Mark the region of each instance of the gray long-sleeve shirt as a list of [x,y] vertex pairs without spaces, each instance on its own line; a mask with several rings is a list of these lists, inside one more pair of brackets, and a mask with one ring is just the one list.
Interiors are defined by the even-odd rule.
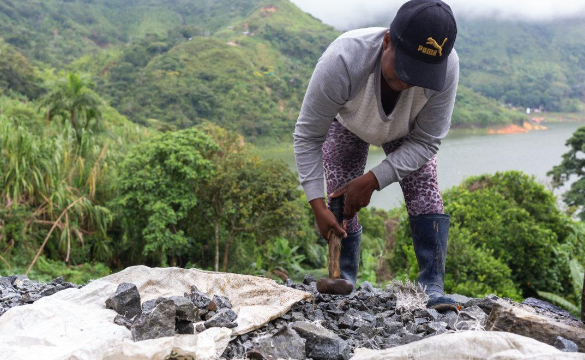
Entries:
[[336,118],[349,130],[368,143],[378,145],[410,134],[409,139],[372,170],[379,184],[379,190],[403,178],[426,163],[436,154],[442,139],[447,135],[454,105],[459,74],[459,59],[454,49],[449,56],[445,87],[441,92],[415,87],[402,91],[391,114],[386,115],[382,109],[380,92],[382,41],[387,28],[367,28],[347,32],[335,40],[319,59],[308,86],[294,132],[294,149],[299,179],[309,201],[324,196],[322,146],[332,121]]

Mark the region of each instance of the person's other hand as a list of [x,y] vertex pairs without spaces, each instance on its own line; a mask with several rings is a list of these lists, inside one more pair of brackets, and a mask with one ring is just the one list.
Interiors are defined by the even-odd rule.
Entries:
[[345,238],[347,235],[344,227],[340,226],[337,221],[334,215],[325,205],[323,198],[316,198],[318,199],[310,200],[310,204],[313,210],[319,231],[322,237],[328,241],[331,234],[333,232],[341,238]]
[[367,206],[370,202],[372,194],[379,187],[378,182],[375,176],[372,172],[369,172],[351,181],[344,186],[329,195],[330,198],[334,198],[346,194],[345,198],[344,213],[344,219],[352,219],[360,209]]

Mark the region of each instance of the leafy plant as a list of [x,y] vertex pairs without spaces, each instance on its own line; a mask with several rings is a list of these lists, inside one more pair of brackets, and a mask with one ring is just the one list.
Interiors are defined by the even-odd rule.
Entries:
[[582,299],[584,272],[583,266],[579,264],[578,260],[574,259],[569,263],[570,269],[572,286],[574,290],[574,294],[570,297],[575,300],[570,300],[560,295],[544,291],[537,291],[538,295],[543,298],[562,307],[573,314],[575,316],[579,318],[581,313]]

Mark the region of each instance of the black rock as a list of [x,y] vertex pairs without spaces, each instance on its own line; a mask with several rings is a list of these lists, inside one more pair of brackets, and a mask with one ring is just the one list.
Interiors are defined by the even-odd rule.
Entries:
[[254,349],[264,355],[264,357],[271,357],[275,359],[294,359],[303,360],[306,358],[305,347],[306,340],[299,336],[297,332],[287,327],[286,326],[273,335],[268,335],[256,338],[252,343],[254,347]]
[[316,282],[316,280],[312,275],[308,274],[304,276],[303,283],[303,284],[307,285],[311,285],[311,284]]
[[403,345],[405,345],[415,341],[418,341],[423,339],[423,335],[421,334],[404,334],[400,339],[400,343]]
[[153,299],[143,302],[141,308],[142,312],[150,312],[158,303],[164,299],[159,297],[160,298],[154,299]]
[[365,281],[359,286],[358,290],[361,292],[367,293],[371,293],[375,291],[375,289],[371,283],[367,281]]
[[59,277],[55,278],[52,282],[53,284],[58,285],[63,285],[68,284],[70,283],[66,283],[62,277]]
[[390,319],[385,319],[383,327],[387,334],[395,334],[399,332],[403,327],[403,325],[401,322],[393,321]]
[[200,323],[195,326],[195,330],[199,333],[205,331],[207,329],[204,324],[205,323]]
[[204,314],[203,318],[205,321],[210,320],[214,315],[215,317],[216,313],[215,311],[208,311],[208,312]]
[[209,297],[205,294],[200,291],[195,285],[191,286],[191,290],[190,294],[185,294],[185,297],[189,297],[190,299],[197,308],[202,309],[207,309],[207,308],[211,301],[211,298]]
[[526,299],[520,304],[527,305],[532,307],[541,309],[545,310],[562,317],[577,321],[580,321],[567,311],[560,308],[554,305],[542,300],[530,297]]
[[48,285],[41,291],[40,295],[44,297],[45,296],[49,296],[54,294],[60,290],[57,286],[52,285]]
[[445,332],[446,330],[446,323],[442,322],[430,322],[426,324],[426,332],[430,334],[441,334]]
[[117,314],[115,318],[114,319],[114,323],[121,326],[124,326],[130,330],[132,325],[133,321],[123,316],[124,315]]
[[106,300],[106,308],[115,310],[119,314],[130,318],[140,314],[141,310],[140,299],[140,295],[136,286],[136,285],[128,283],[121,283],[118,287],[115,294]]
[[192,322],[191,321],[183,320],[176,320],[175,326],[175,330],[176,334],[194,334],[194,326]]
[[199,315],[199,311],[197,307],[187,298],[183,296],[173,296],[169,297],[174,303],[176,307],[176,318],[180,320],[185,320],[189,322],[194,322],[200,320]]
[[231,309],[232,307],[232,305],[229,299],[225,296],[214,295],[212,302],[213,301],[216,305],[218,310],[219,309],[226,308]]
[[21,301],[28,304],[31,304],[38,300],[42,297],[40,294],[33,292],[29,292],[22,295]]
[[564,352],[578,352],[578,347],[576,343],[570,340],[564,338],[558,335],[554,343],[554,347]]
[[305,348],[307,357],[317,360],[347,360],[350,356],[350,348],[347,343],[333,332],[322,327],[308,322],[296,322],[292,324],[292,329],[296,331],[300,336],[306,340],[306,344]]
[[493,295],[489,295],[484,298],[477,298],[471,299],[471,300],[464,304],[464,308],[472,307],[472,306],[476,305],[479,307],[488,315],[490,314],[493,307],[499,298],[498,296],[491,294]]
[[217,327],[223,327],[232,328],[237,327],[237,323],[233,322],[237,319],[237,314],[231,309],[224,308],[219,310],[216,314],[204,323],[206,328]]
[[163,299],[149,312],[144,312],[138,316],[131,326],[132,336],[134,341],[138,341],[169,336],[173,336],[175,333],[175,320],[176,306],[172,299]]

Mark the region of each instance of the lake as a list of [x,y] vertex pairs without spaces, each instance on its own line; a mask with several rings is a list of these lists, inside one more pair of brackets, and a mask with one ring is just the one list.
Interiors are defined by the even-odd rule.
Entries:
[[[444,190],[459,184],[465,178],[470,176],[509,170],[519,170],[535,176],[538,181],[544,184],[550,189],[550,178],[545,175],[553,166],[561,162],[562,156],[567,150],[565,143],[577,128],[585,124],[576,122],[569,123],[554,123],[546,124],[548,130],[532,131],[527,133],[499,135],[472,135],[453,132],[443,142],[438,154],[438,175],[440,189]],[[370,205],[379,208],[388,209],[401,206],[404,200],[400,187],[397,183],[391,185],[379,192],[374,192]],[[266,158],[278,158],[284,160],[296,173],[296,168],[292,146],[284,151],[263,151],[262,155]],[[381,148],[371,147],[366,168],[367,171],[381,162],[386,157]],[[567,188],[554,191],[558,195]]]

